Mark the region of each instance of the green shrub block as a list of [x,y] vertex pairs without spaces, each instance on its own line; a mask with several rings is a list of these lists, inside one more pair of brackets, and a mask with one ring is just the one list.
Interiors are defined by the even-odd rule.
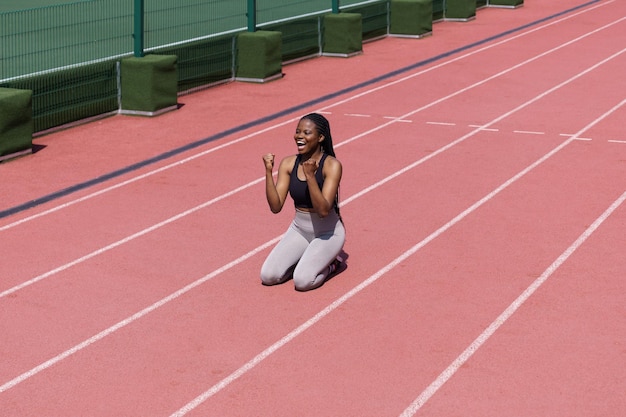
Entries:
[[432,0],[391,0],[390,15],[390,34],[395,35],[420,37],[432,33],[432,23],[433,11]]
[[348,57],[362,52],[362,16],[358,13],[340,13],[336,14],[328,14],[324,16],[323,25],[323,44],[322,51],[323,55],[338,56]]
[[277,31],[258,31],[254,32],[246,32],[242,33],[237,36],[237,55],[236,60],[237,64],[236,79],[242,81],[263,82],[277,78],[282,77],[282,33]]
[[32,148],[33,121],[32,114],[32,91],[19,89],[5,88],[0,88],[0,161],[31,152]]
[[126,58],[121,61],[121,112],[127,114],[134,114],[152,116],[177,108],[177,57],[172,55],[147,55],[143,57],[134,57]]
[[452,20],[459,20],[464,21],[469,20],[475,17],[476,13],[476,0],[447,0],[446,2],[445,19]]
[[489,0],[488,5],[494,7],[506,7],[513,8],[522,6],[524,1],[522,0]]

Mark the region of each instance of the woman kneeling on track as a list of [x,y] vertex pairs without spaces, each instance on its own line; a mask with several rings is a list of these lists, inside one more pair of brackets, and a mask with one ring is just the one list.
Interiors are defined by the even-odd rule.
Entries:
[[338,207],[338,191],[342,174],[342,165],[335,157],[329,123],[325,117],[314,112],[301,118],[297,126],[294,137],[299,153],[284,158],[279,165],[276,183],[273,178],[274,154],[263,155],[266,173],[266,196],[271,211],[278,214],[283,208],[288,191],[294,201],[295,209],[295,217],[284,236],[268,256],[261,269],[261,280],[264,285],[274,285],[283,283],[293,277],[295,290],[304,291],[315,289],[346,266],[339,256],[345,241],[345,231]]

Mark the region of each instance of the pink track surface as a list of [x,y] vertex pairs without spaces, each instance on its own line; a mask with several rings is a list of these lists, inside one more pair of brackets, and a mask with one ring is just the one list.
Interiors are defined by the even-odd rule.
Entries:
[[[626,117],[626,2],[620,1],[527,0],[519,9],[480,9],[472,22],[436,22],[433,37],[417,40],[391,37],[364,45],[364,54],[348,59],[320,57],[284,67],[285,78],[265,85],[231,83],[179,98],[183,108],[156,118],[113,117],[37,138],[38,153],[0,165],[1,212],[197,142],[196,146],[1,218],[0,415],[10,416],[626,416],[626,135],[623,128]],[[291,282],[273,288],[260,285],[258,274],[262,262],[292,218],[290,206],[277,216],[270,213],[264,198],[262,154],[273,151],[279,159],[296,151],[291,134],[300,115],[312,111],[323,111],[331,121],[337,155],[345,167],[340,196],[347,230],[348,269],[313,292],[296,293]],[[301,106],[243,129],[239,126]],[[200,142],[231,128],[235,133]]]

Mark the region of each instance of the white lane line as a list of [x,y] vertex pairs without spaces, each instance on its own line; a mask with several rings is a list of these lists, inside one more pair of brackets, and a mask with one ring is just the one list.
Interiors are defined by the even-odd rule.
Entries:
[[[5,225],[0,227],[0,232],[24,223],[55,212],[81,202],[145,178],[160,172],[183,164],[197,158],[285,125],[300,120],[298,116],[237,139],[230,141],[219,146],[199,153],[130,179],[52,208]],[[428,68],[409,75],[399,79],[348,97],[318,110],[319,113],[332,114],[329,109],[408,80],[423,74],[430,72],[479,53],[528,35],[573,18],[579,15],[604,6],[609,3],[601,4],[543,25],[483,47]],[[505,74],[524,65],[576,42],[618,23],[626,18],[621,18],[611,23],[594,30],[543,53],[511,68],[486,79],[485,82]],[[475,83],[472,88],[478,86],[484,83]],[[438,104],[442,100],[438,100],[433,104]],[[451,94],[448,98],[455,97]]]
[[450,126],[456,126],[456,123],[447,122],[443,122],[427,121],[426,124],[433,125]]
[[[567,249],[554,263],[536,280],[482,333],[422,392],[399,417],[412,417],[460,368],[495,332],[532,294],[538,288],[549,278],[552,274],[608,217],[626,198],[626,191]],[[554,153],[573,141],[581,134],[590,129],[620,108],[626,104],[626,99],[605,113],[553,150],[549,155]]]
[[[592,139],[590,138],[576,137],[576,140],[583,141],[592,141]],[[569,137],[576,136],[573,134],[565,134],[563,133],[559,136]]]
[[499,132],[499,129],[495,128],[485,128],[481,125],[468,125],[469,127],[474,128],[479,128],[483,131]]
[[544,135],[545,133],[546,132],[532,131],[514,130],[513,133],[521,134],[536,135]]
[[368,118],[372,116],[370,115],[364,114],[346,113],[345,116],[355,117]]
[[407,119],[403,119],[393,116],[385,116],[382,118],[386,119],[390,119],[393,120],[397,122],[406,123],[411,123],[414,121]]
[[602,224],[626,199],[626,192],[624,192],[603,214],[594,221],[592,225],[583,232],[547,269],[482,332],[420,395],[399,417],[411,417],[453,376],[490,337],[513,315],[544,282],[567,260]]
[[615,143],[622,144],[626,144],[626,140],[608,140],[609,143]]

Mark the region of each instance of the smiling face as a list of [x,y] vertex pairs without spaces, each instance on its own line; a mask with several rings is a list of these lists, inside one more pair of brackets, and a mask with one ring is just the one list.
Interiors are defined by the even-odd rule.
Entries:
[[311,155],[319,149],[324,138],[318,131],[315,124],[310,119],[302,119],[299,123],[295,132],[294,139],[298,148],[298,152],[301,154],[307,154]]

